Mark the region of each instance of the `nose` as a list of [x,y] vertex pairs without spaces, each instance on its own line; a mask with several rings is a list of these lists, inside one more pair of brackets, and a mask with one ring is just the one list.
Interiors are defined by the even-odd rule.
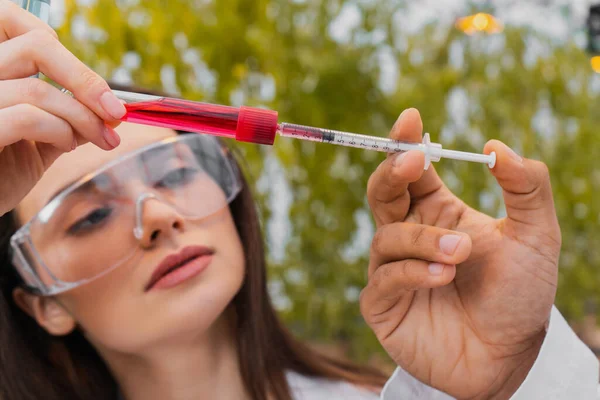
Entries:
[[157,196],[151,193],[146,193],[139,196],[136,202],[136,226],[134,229],[134,235],[140,242],[143,247],[149,248],[155,245],[157,241],[164,237],[171,237],[175,234],[183,232],[184,228],[184,218],[178,213],[176,209],[160,200]]

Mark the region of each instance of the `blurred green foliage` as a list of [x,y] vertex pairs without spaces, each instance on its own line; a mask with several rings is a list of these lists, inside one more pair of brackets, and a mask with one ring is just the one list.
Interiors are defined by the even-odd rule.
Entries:
[[[451,27],[441,27],[432,22],[415,35],[404,34],[390,16],[403,8],[398,2],[303,1],[273,0],[172,0],[120,1],[98,0],[84,6],[72,0],[66,0],[66,20],[57,28],[64,45],[107,79],[128,79],[145,88],[165,89],[185,98],[225,104],[264,106],[278,110],[282,121],[385,136],[402,110],[411,106],[420,109],[426,129],[447,148],[480,152],[488,139],[501,139],[526,157],[543,160],[549,165],[563,237],[558,306],[569,318],[581,318],[584,301],[600,299],[600,201],[600,170],[593,161],[600,159],[600,108],[597,77],[593,77],[586,55],[572,43],[558,44],[531,31],[508,28],[502,35],[466,37]],[[367,179],[383,157],[375,153],[281,139],[271,148],[238,144],[247,160],[247,171],[255,182],[270,247],[270,286],[284,319],[298,335],[314,340],[344,343],[352,356],[361,360],[382,350],[360,316],[357,296],[364,285],[372,225],[365,197]],[[444,161],[436,166],[450,188],[470,205],[495,216],[503,216],[501,192],[484,165]],[[345,3],[352,3],[361,11],[362,21],[345,40],[333,40],[328,30]],[[382,57],[391,58],[397,79],[387,78]],[[543,49],[541,57],[531,56],[531,46]]]

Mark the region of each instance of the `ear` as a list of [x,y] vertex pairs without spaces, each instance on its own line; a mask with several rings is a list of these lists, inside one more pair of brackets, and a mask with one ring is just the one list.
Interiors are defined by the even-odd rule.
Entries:
[[76,321],[54,298],[38,296],[27,292],[21,288],[16,288],[13,292],[13,298],[18,307],[30,316],[51,335],[58,336],[63,336],[72,332],[76,326]]

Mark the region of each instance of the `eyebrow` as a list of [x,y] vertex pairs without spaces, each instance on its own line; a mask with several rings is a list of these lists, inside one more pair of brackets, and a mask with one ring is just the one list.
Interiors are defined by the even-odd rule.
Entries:
[[146,159],[150,159],[170,152],[177,155],[177,148],[172,146],[166,146],[161,146],[155,147],[147,150],[140,154],[137,158],[142,161],[146,161]]
[[[60,189],[56,190],[45,204],[45,206],[49,204],[53,201],[62,193],[74,184],[83,179],[78,179],[67,184],[61,187]],[[90,191],[94,185],[94,178],[89,178],[81,184],[81,186],[75,189],[72,193],[77,193],[81,192]]]
[[[42,208],[38,214],[38,217],[47,222],[48,217],[55,212],[57,208],[57,205],[54,205],[49,208],[48,207],[53,204],[51,203],[65,190],[71,185],[65,185],[64,187],[54,193],[50,199],[46,203]],[[87,178],[87,181],[82,178],[84,181],[81,185],[75,189],[72,193],[79,193],[92,190],[94,186],[94,179]],[[76,181],[70,184],[73,185]]]

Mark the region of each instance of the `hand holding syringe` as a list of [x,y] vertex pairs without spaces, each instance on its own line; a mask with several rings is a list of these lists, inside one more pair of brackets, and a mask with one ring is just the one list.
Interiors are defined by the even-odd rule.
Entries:
[[425,153],[425,170],[433,162],[437,162],[442,158],[469,161],[487,164],[491,168],[495,167],[496,157],[495,152],[488,155],[450,150],[444,150],[441,145],[430,141],[430,136],[426,132],[422,143],[410,143],[384,138],[285,123],[278,123],[278,115],[276,111],[247,107],[231,107],[121,91],[113,91],[117,97],[126,102],[128,113],[123,119],[124,121],[233,138],[240,141],[272,145],[276,135],[303,140],[335,144],[343,146],[361,148],[389,153],[416,150]]

